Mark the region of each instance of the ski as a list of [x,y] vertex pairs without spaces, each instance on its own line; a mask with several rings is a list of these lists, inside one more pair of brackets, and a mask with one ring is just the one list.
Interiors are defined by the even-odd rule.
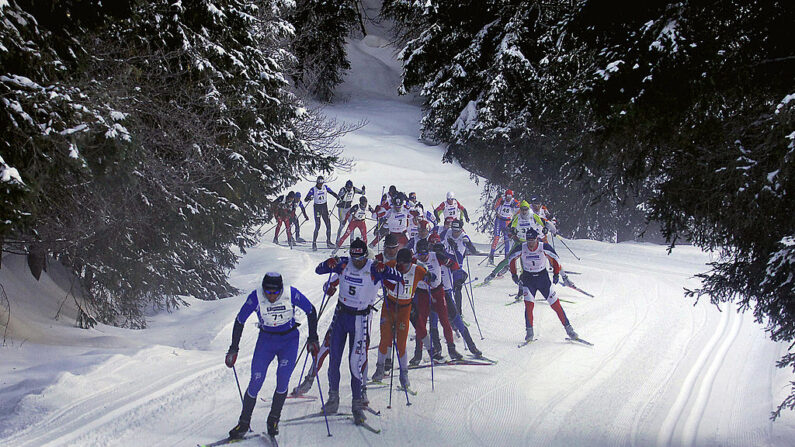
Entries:
[[517,345],[519,346],[516,347],[521,348],[528,345],[537,340],[537,338],[535,338],[531,340],[527,340]]
[[372,414],[380,417],[381,415],[381,414],[380,410],[375,410],[369,407],[370,406],[365,406],[364,409]]
[[577,275],[581,274],[580,272],[572,271],[565,270],[564,273],[568,274],[572,274]]
[[[294,395],[291,394],[286,397],[286,401],[293,401],[293,403],[310,402],[316,401],[318,398],[317,396],[303,395],[304,394]],[[271,398],[261,397],[260,399],[264,402],[271,402],[272,400]]]
[[416,396],[417,394],[418,393],[410,388],[405,388],[399,385],[396,388],[396,390],[400,392],[404,392],[404,391],[413,396]]
[[567,341],[574,343],[575,342],[580,343],[587,346],[594,346],[593,343],[587,341],[581,338],[571,338],[567,337],[566,340]]
[[367,422],[363,421],[359,421],[358,423],[351,417],[350,416],[349,420],[353,421],[355,426],[363,428],[375,434],[379,434],[381,433],[381,429],[377,429],[368,424]]
[[453,366],[459,365],[472,366],[492,366],[497,362],[489,361],[482,359],[478,360],[464,359],[459,360],[453,360],[446,363],[446,365]]
[[589,297],[594,298],[595,296],[577,287],[572,284],[567,285],[567,286]]
[[245,435],[241,438],[230,438],[228,437],[221,440],[217,441],[207,444],[197,444],[197,447],[213,447],[226,445],[233,444],[246,440],[255,438],[264,437],[264,435],[259,433],[251,433]]
[[[288,419],[282,421],[283,423],[287,423],[303,421],[318,418],[324,418],[324,414],[323,410],[318,412],[312,413],[306,415]],[[348,417],[346,416],[352,416],[352,413],[330,413],[326,415],[329,417],[340,416]]]
[[275,437],[271,435],[264,435],[263,434],[262,439],[272,447],[278,447],[278,443]]
[[[505,306],[509,306],[515,304],[520,303],[524,301],[523,299],[515,299],[505,304]],[[576,302],[574,301],[562,298],[558,298],[559,301],[571,304],[576,304]],[[515,294],[510,294],[510,293],[507,295],[511,296],[515,296]]]
[[498,362],[497,360],[493,360],[483,356],[478,356],[472,355],[470,358],[473,360],[477,360],[485,362],[488,362],[493,364],[497,364]]

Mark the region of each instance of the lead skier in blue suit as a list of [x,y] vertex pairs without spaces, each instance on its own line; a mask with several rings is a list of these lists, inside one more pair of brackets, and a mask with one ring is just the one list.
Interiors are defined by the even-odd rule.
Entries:
[[267,419],[267,431],[270,436],[278,435],[278,424],[288,388],[290,377],[294,368],[298,351],[299,339],[298,324],[295,320],[295,306],[301,308],[307,315],[309,330],[307,350],[314,355],[319,349],[317,329],[317,313],[315,308],[303,294],[294,287],[285,288],[280,273],[269,272],[264,276],[261,286],[250,293],[235,319],[232,335],[232,342],[226,355],[225,362],[230,369],[234,366],[245,321],[253,312],[257,315],[260,332],[257,341],[251,365],[251,378],[243,399],[243,407],[238,423],[229,433],[230,438],[235,439],[242,438],[249,430],[252,413],[256,402],[256,398],[263,384],[267,370],[274,357],[278,357],[277,382],[270,413]]

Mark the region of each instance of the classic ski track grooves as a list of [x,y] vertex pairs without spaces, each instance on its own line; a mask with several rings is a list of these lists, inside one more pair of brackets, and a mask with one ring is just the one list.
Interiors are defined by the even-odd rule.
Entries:
[[[690,412],[684,421],[683,440],[687,441],[685,445],[692,445],[700,421],[715,379],[726,353],[734,341],[739,331],[741,324],[741,317],[737,316],[735,306],[729,305],[721,314],[718,326],[709,341],[704,345],[698,358],[693,364],[682,386],[675,402],[669,411],[658,433],[657,446],[667,446],[671,444],[677,427],[682,419],[688,402],[695,399]],[[714,352],[714,358],[706,373],[702,374],[709,357],[713,356]],[[697,389],[696,383],[700,377],[704,377],[701,384]],[[733,320],[730,327],[729,320]],[[723,340],[720,346],[715,347]]]

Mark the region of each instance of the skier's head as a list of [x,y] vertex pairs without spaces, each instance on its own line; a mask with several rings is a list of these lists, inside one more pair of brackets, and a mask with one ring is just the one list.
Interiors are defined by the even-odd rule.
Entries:
[[267,272],[263,278],[261,285],[266,299],[272,303],[279,299],[283,291],[283,280],[281,274],[274,272]]
[[415,204],[417,201],[417,197],[416,192],[410,192],[408,196],[408,200],[413,204]]
[[390,233],[385,237],[384,244],[384,250],[383,252],[385,259],[390,260],[395,259],[397,253],[399,248],[399,242],[397,237],[394,233]]
[[528,217],[530,213],[530,204],[525,200],[523,200],[520,205],[520,212],[523,218],[524,217]]
[[390,196],[394,196],[397,192],[397,189],[395,185],[390,185],[389,190],[388,188],[388,193]]
[[446,199],[447,203],[451,205],[454,203],[455,197],[454,193],[453,191],[449,191],[448,193],[447,191]]
[[431,248],[435,253],[440,254],[444,254],[446,253],[444,244],[440,243],[434,243],[431,247]]
[[290,191],[289,193],[288,191],[287,198],[289,200],[294,200],[295,194],[295,192],[294,191]]
[[531,207],[532,210],[537,213],[540,210],[541,204],[540,200],[538,196],[531,196],[529,203],[530,203]]
[[393,204],[395,208],[399,208],[403,206],[404,202],[404,198],[403,198],[402,194],[398,194],[394,196],[393,200]]
[[432,233],[428,238],[428,242],[432,244],[441,242],[441,238],[439,234],[437,233]]
[[532,249],[536,248],[538,242],[539,232],[534,228],[530,227],[525,230],[525,238],[527,242],[528,247]]
[[316,180],[316,185],[317,187],[321,187],[325,182],[325,180],[323,176],[318,176]]
[[428,260],[430,249],[430,243],[426,240],[419,240],[417,243],[415,248],[417,256],[420,260],[424,262]]
[[364,196],[360,196],[359,201],[360,208],[365,209],[367,208],[367,198]]
[[351,243],[349,251],[351,261],[356,268],[359,269],[363,268],[367,261],[367,257],[368,253],[367,244],[358,238]]
[[455,218],[451,216],[449,216],[445,218],[445,221],[443,225],[444,228],[450,228],[452,221],[456,219]]
[[353,184],[352,180],[347,180],[345,184],[345,188],[349,190],[353,188]]
[[426,220],[421,220],[418,225],[418,232],[419,238],[423,239],[427,239],[427,238],[430,233],[430,225],[428,221]]
[[408,272],[411,265],[413,256],[411,252],[408,248],[402,248],[397,252],[396,259],[396,266],[399,272],[404,274]]
[[459,237],[463,230],[463,222],[459,219],[455,219],[450,223],[450,227],[453,237]]
[[512,198],[513,196],[513,191],[511,189],[507,189],[504,194],[505,197],[508,198]]
[[301,193],[296,191],[294,196],[295,200],[300,200],[301,198]]

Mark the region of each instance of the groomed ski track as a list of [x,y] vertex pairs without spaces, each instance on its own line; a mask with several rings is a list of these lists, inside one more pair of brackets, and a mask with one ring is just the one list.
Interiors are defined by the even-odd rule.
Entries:
[[[412,389],[419,391],[407,408],[404,394],[393,390],[393,409],[386,409],[389,389],[369,390],[371,406],[382,411],[380,421],[368,414],[369,421],[384,431],[377,435],[340,420],[330,421],[333,437],[327,437],[324,421],[281,427],[280,446],[418,445],[569,446],[668,445],[795,446],[795,418],[788,412],[775,424],[767,417],[787,392],[788,372],[775,370],[774,363],[787,347],[770,342],[752,317],[724,304],[720,310],[705,301],[696,305],[683,297],[683,287],[695,287],[694,274],[705,271],[709,256],[691,247],[677,247],[670,256],[663,245],[566,241],[583,260],[578,262],[559,244],[564,266],[582,273],[573,278],[578,286],[597,296],[590,299],[569,288],[557,288],[559,295],[576,303],[563,305],[575,329],[595,347],[566,343],[564,330],[548,306],[535,306],[536,343],[516,350],[524,336],[522,306],[505,306],[507,294],[516,290],[508,276],[474,291],[477,314],[485,340],[481,341],[466,296],[463,314],[480,349],[499,364],[485,367],[450,366],[433,370],[435,391],[431,391],[431,369],[411,370]],[[0,446],[123,445],[191,446],[220,439],[236,422],[241,406],[232,371],[222,364],[234,317],[246,294],[216,303],[187,299],[192,305],[171,314],[155,314],[145,331],[129,331],[103,326],[88,332],[96,343],[89,349],[65,336],[59,341],[28,342],[4,352],[13,367],[0,364]],[[451,189],[472,212],[478,207],[480,190],[460,166],[440,163],[443,149],[418,142],[420,109],[414,98],[394,95],[400,70],[384,40],[372,35],[348,45],[353,69],[327,114],[348,122],[367,120],[368,125],[344,138],[345,155],[357,162],[351,173],[332,176],[331,184],[338,189],[347,178],[367,185],[370,202],[377,200],[381,186],[396,185],[404,191],[414,190],[426,206],[437,205]],[[330,253],[325,249],[313,254],[306,244],[293,249],[272,245],[272,232],[246,254],[231,280],[247,294],[268,270],[279,270],[319,307],[323,278],[314,274],[314,267]],[[248,382],[251,356],[257,334],[251,318],[244,332],[236,371],[244,388]],[[321,410],[319,401],[285,405],[283,420]],[[341,408],[350,405],[349,372],[342,362]],[[259,400],[252,426],[263,431],[269,406]],[[25,271],[22,260],[4,258],[0,275]],[[1,277],[9,295],[27,286],[24,279]],[[269,398],[276,384],[272,365],[260,396]],[[321,336],[330,323],[333,305],[321,316]],[[471,262],[472,276],[485,277],[489,269]],[[302,225],[302,237],[310,241],[313,221]],[[290,389],[300,381],[302,360],[292,376]],[[378,315],[373,315],[373,344],[378,341]],[[325,397],[328,385],[324,366],[320,382]],[[53,287],[47,273],[36,287]],[[370,374],[374,370],[375,351],[370,351]],[[15,401],[5,396],[22,392],[26,395]],[[474,234],[477,242],[488,242],[487,235]],[[261,445],[257,439],[235,445]],[[305,194],[310,182],[295,188]],[[43,353],[37,359],[26,350]],[[323,229],[318,242],[326,243]]]

